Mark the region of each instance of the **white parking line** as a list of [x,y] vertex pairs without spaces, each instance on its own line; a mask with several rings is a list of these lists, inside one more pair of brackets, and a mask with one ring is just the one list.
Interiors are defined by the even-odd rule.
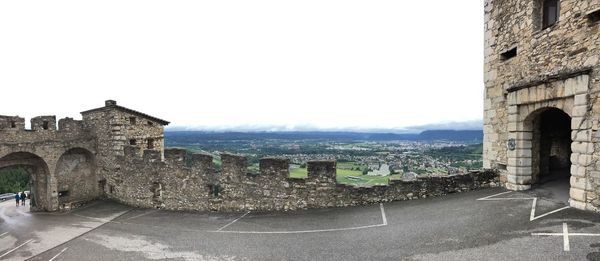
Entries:
[[569,206],[566,206],[537,216],[535,215],[536,211],[537,202],[538,198],[536,197],[513,198],[494,198],[497,196],[504,195],[512,192],[514,191],[506,191],[508,192],[504,192],[492,195],[482,198],[477,199],[477,201],[492,201],[513,200],[532,200],[532,205],[530,215],[530,222],[557,212],[570,208]]
[[[223,231],[222,229],[235,222],[237,219],[220,229],[215,231],[207,231],[210,232],[222,233],[243,234],[296,234],[311,233],[330,232],[343,231],[364,229],[371,228],[388,226],[387,219],[384,208],[382,203],[380,203],[380,209],[382,220],[381,224],[352,227],[342,228],[325,229],[307,230],[285,231]],[[239,218],[238,219],[242,218],[243,216]]]
[[3,232],[5,233],[0,234],[0,237],[2,237],[7,234],[9,233],[7,232]]
[[159,211],[161,210],[159,209],[155,209],[157,210],[148,211],[134,216],[126,219],[124,220],[130,220],[141,217],[147,215],[158,212]]
[[383,225],[387,225],[388,224],[387,222],[387,218],[385,214],[385,209],[384,211],[383,203],[380,203],[380,209],[382,217]]
[[244,217],[250,213],[250,211],[247,212],[238,218],[234,220],[222,227],[217,230],[218,231],[220,231],[229,226],[233,224]]
[[563,237],[563,250],[566,252],[570,251],[570,237],[573,236],[579,236],[596,237],[600,237],[600,234],[586,233],[569,233],[568,231],[568,227],[566,222],[563,222],[563,233],[533,233],[530,235],[535,236],[559,236]]
[[568,230],[567,224],[565,221],[563,224],[563,239],[564,251],[570,251],[569,235]]
[[31,239],[14,248],[9,251],[4,253],[5,254],[0,255],[0,259],[1,258],[11,253],[25,245],[32,241],[34,239]]
[[68,247],[66,247],[53,257],[47,261],[52,261],[54,260],[60,255],[68,249]]

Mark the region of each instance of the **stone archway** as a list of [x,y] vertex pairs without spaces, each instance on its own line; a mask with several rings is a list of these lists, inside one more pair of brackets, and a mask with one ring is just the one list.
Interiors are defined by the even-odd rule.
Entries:
[[[587,117],[589,105],[588,93],[589,75],[580,75],[570,78],[546,82],[539,85],[528,85],[510,90],[507,97],[508,107],[508,128],[507,151],[508,165],[505,186],[511,190],[526,190],[543,180],[545,174],[549,174],[553,167],[566,171],[566,167],[570,162],[569,199],[569,204],[573,207],[581,209],[587,209],[588,170],[594,150],[592,139],[591,121]],[[551,147],[553,142],[547,141],[558,137],[552,137],[552,130],[557,131],[561,141],[557,141],[555,151],[556,160],[561,161],[557,166],[550,166]],[[559,129],[555,128],[551,123],[563,125]],[[543,125],[546,120],[548,126]],[[567,133],[570,137],[566,138]]]
[[531,161],[532,171],[531,182],[533,186],[544,187],[550,191],[556,199],[567,202],[569,198],[571,159],[571,150],[572,142],[571,135],[572,131],[571,126],[571,116],[560,109],[556,108],[543,108],[531,113],[524,121],[525,131],[531,132]]
[[96,165],[94,155],[88,150],[81,148],[74,148],[67,151],[61,155],[56,165],[56,170],[55,175],[57,182],[57,188],[59,208],[70,208],[72,204],[91,200],[100,196],[101,191],[98,185],[99,183],[96,173]]
[[52,186],[51,177],[47,163],[40,157],[34,154],[27,152],[15,152],[0,158],[0,168],[5,168],[9,167],[22,166],[26,169],[30,176],[30,188],[31,198],[30,202],[31,206],[31,211],[53,211],[56,205],[55,198],[52,194]]

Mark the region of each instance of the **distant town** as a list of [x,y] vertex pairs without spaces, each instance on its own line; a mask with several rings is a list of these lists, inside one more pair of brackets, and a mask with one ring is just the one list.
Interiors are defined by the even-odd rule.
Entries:
[[249,172],[258,172],[258,160],[263,157],[272,156],[290,158],[290,178],[305,178],[307,174],[306,163],[312,160],[332,159],[337,161],[337,178],[339,182],[358,185],[385,185],[392,179],[410,180],[422,177],[455,175],[482,168],[482,144],[476,131],[459,131],[446,135],[439,133],[424,137],[405,135],[396,136],[379,134],[319,133],[222,133],[198,132],[165,132],[165,146],[185,148],[191,152],[201,152],[214,155],[217,170],[220,166],[220,154],[224,152],[246,155],[249,162]]

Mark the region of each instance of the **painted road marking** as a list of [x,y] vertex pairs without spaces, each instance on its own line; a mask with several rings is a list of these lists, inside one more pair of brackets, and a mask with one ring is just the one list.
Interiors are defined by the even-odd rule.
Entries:
[[[244,234],[293,234],[312,233],[329,232],[344,231],[364,229],[371,228],[387,226],[387,219],[384,208],[382,203],[380,203],[380,211],[382,219],[382,223],[375,225],[370,225],[354,227],[341,228],[327,229],[307,230],[287,231],[224,231],[222,230],[224,227],[219,230],[215,231],[207,231],[210,232],[221,233]],[[235,219],[232,223],[236,221]],[[225,226],[226,228],[229,224]],[[244,216],[240,217],[241,218]]]
[[217,230],[218,231],[220,231],[229,226],[233,224],[244,217],[250,213],[250,211],[247,212],[241,216],[234,220],[222,227]]
[[134,216],[126,219],[124,220],[130,220],[144,216],[160,211],[160,209],[155,209],[157,210],[148,211]]
[[588,233],[569,233],[568,231],[568,227],[566,222],[563,222],[563,233],[533,233],[530,235],[535,236],[559,236],[563,237],[563,248],[566,252],[570,251],[570,237],[575,236],[596,237],[600,237],[600,234]]
[[7,234],[9,233],[7,232],[3,232],[5,233],[0,234],[0,237],[2,237]]
[[54,260],[69,248],[67,247],[66,247],[53,257],[47,261],[52,261]]
[[530,221],[533,221],[557,212],[570,208],[571,207],[567,206],[536,216],[536,209],[538,197],[511,198],[495,198],[498,196],[503,195],[514,192],[512,191],[506,191],[508,192],[504,192],[492,195],[482,198],[477,199],[477,201],[492,201],[513,200],[532,200],[532,205],[530,215]]
[[31,239],[27,241],[16,247],[9,251],[4,253],[5,254],[0,255],[0,259],[1,258],[11,253],[25,245],[31,242],[34,239]]
[[380,210],[381,212],[383,225],[387,225],[388,224],[387,222],[387,218],[385,214],[385,209],[384,211],[383,203],[380,203]]
[[568,227],[566,222],[564,222],[563,225],[563,241],[564,251],[570,251],[570,245],[569,240]]

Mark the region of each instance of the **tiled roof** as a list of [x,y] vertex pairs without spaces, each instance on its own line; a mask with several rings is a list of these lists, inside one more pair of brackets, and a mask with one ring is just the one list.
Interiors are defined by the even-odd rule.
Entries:
[[162,125],[168,125],[170,122],[151,116],[141,112],[117,105],[114,101],[112,103],[108,103],[108,101],[106,106],[81,112],[82,115],[85,114],[98,111],[113,109],[119,110],[128,113],[151,120],[157,122]]

